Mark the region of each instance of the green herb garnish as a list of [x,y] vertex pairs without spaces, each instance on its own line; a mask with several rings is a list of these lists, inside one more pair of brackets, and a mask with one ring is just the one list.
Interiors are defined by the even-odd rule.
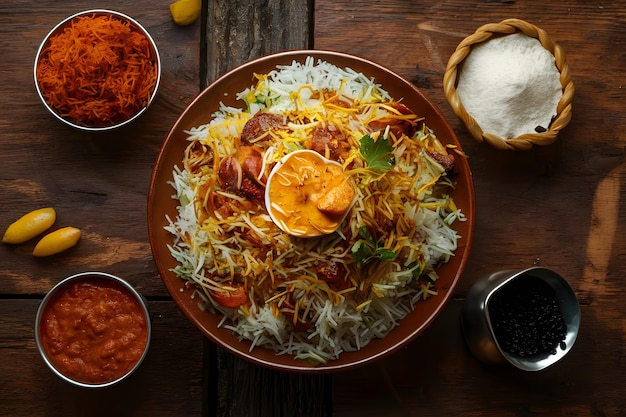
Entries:
[[395,260],[397,254],[391,250],[382,247],[382,240],[374,241],[372,234],[366,226],[361,226],[359,229],[359,235],[362,239],[356,241],[352,247],[352,256],[357,262],[357,266],[361,268],[370,262],[377,260]]
[[412,280],[416,280],[419,279],[423,272],[422,268],[419,266],[418,266],[417,262],[414,262],[410,264],[408,269],[412,270]]
[[375,170],[389,170],[395,162],[395,159],[392,152],[394,148],[389,142],[387,138],[380,137],[375,141],[370,135],[364,135],[360,141],[360,152],[368,168]]

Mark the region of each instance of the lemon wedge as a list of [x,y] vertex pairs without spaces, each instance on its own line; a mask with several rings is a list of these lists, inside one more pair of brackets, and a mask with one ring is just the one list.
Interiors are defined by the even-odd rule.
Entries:
[[186,26],[190,25],[196,21],[200,15],[202,6],[202,0],[178,0],[169,6],[171,15],[175,23],[181,26]]
[[53,225],[56,219],[56,212],[52,206],[31,211],[23,216],[8,227],[2,239],[2,242],[13,244],[20,244],[29,240],[42,233]]
[[80,229],[73,227],[64,227],[54,231],[44,236],[36,245],[32,254],[36,257],[44,257],[56,254],[66,250],[76,245],[81,236],[81,232]]

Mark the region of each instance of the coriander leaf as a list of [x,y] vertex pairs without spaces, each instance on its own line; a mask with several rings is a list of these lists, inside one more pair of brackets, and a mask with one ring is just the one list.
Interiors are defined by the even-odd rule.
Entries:
[[359,234],[362,238],[373,246],[375,246],[375,242],[371,233],[367,227],[368,226],[361,226],[359,229]]
[[352,247],[352,253],[353,259],[357,260],[357,265],[360,269],[362,267],[371,260],[374,254],[373,248],[364,240],[358,240]]
[[355,242],[351,249],[353,258],[357,261],[357,266],[361,268],[370,262],[377,260],[395,260],[397,254],[391,250],[385,248],[381,246],[382,242],[383,241],[375,242],[371,233],[366,226],[361,226],[359,229],[359,235],[363,238]]
[[372,169],[389,170],[395,162],[394,157],[392,152],[394,148],[390,144],[387,138],[380,137],[375,141],[370,135],[364,135],[360,141],[360,152],[368,168]]
[[417,280],[421,275],[423,271],[421,267],[419,266],[418,266],[417,262],[414,262],[409,265],[409,269],[413,270],[412,271],[412,278],[413,280]]
[[397,255],[396,253],[389,249],[388,249],[377,247],[375,253],[378,258],[384,260],[395,260],[395,259]]

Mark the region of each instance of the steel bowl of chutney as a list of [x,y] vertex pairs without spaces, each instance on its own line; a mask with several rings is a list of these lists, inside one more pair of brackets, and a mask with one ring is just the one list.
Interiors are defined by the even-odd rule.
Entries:
[[104,272],[84,272],[65,278],[53,287],[43,299],[37,311],[35,327],[35,338],[38,349],[46,365],[60,378],[76,386],[87,388],[103,388],[119,383],[133,374],[143,361],[148,352],[151,336],[151,323],[146,300],[134,287],[119,277]]

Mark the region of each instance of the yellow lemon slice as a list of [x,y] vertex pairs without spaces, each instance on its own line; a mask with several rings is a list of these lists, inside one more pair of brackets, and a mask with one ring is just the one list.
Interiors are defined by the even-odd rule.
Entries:
[[179,0],[169,5],[171,15],[175,23],[181,26],[185,26],[190,25],[195,22],[200,15],[202,6],[201,0]]

